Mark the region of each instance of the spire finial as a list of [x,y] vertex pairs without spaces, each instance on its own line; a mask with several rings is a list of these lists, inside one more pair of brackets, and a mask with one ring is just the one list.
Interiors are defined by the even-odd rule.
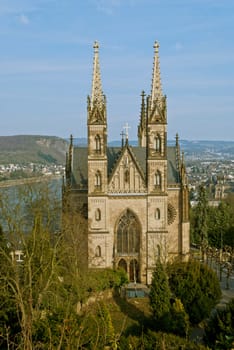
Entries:
[[152,81],[151,100],[151,108],[152,108],[156,99],[159,99],[163,97],[161,82],[160,70],[159,53],[159,43],[156,41],[155,40],[154,47],[154,55],[153,74]]
[[155,53],[158,53],[159,52],[159,48],[160,46],[158,42],[156,40],[154,44]]
[[93,46],[95,54],[97,51],[98,53],[99,45],[97,41],[95,41]]

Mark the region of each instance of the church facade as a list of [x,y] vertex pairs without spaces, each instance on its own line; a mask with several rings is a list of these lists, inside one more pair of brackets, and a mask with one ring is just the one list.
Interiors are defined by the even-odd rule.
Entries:
[[188,259],[190,247],[189,233],[189,219],[188,186],[183,157],[180,153],[178,134],[174,146],[167,146],[167,102],[162,90],[159,57],[159,45],[155,41],[151,93],[147,96],[143,91],[141,96],[140,119],[138,129],[138,146],[130,146],[128,138],[128,127],[122,137],[122,145],[118,147],[109,147],[108,143],[106,98],[102,90],[99,57],[99,47],[96,41],[94,47],[92,90],[87,103],[87,123],[88,143],[87,147],[78,147],[73,145],[72,136],[66,163],[66,177],[63,190],[65,200],[80,210],[87,219],[87,263],[89,268],[116,268],[121,267],[127,271],[130,281],[150,284],[153,271],[157,257],[165,261],[176,258]]

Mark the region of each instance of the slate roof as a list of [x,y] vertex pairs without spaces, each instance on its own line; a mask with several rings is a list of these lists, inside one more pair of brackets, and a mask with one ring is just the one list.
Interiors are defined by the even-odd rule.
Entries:
[[[72,173],[71,184],[73,188],[87,188],[88,182],[88,147],[73,147],[73,156]],[[177,184],[179,183],[179,173],[177,168],[176,151],[176,147],[169,146],[171,147],[167,147],[168,165],[168,185]],[[122,147],[107,147],[108,169],[108,177],[111,175],[122,153]],[[129,147],[135,158],[144,175],[146,175],[146,147],[135,147],[129,146]]]

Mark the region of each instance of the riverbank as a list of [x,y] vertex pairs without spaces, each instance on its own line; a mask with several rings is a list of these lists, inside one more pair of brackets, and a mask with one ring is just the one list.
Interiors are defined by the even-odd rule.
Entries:
[[34,183],[47,182],[54,180],[57,180],[62,179],[62,175],[46,175],[42,176],[26,178],[19,179],[9,180],[0,181],[0,188],[7,188],[20,185],[25,185]]

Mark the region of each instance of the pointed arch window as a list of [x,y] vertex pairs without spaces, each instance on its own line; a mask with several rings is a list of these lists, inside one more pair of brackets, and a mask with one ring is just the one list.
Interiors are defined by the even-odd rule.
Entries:
[[161,187],[161,175],[160,171],[157,171],[154,176],[154,186],[157,187]]
[[97,246],[95,250],[95,257],[101,257],[101,247],[99,246]]
[[125,170],[124,175],[124,181],[127,183],[129,183],[130,177],[129,170],[127,170],[129,169]]
[[140,230],[139,223],[136,217],[130,210],[126,210],[125,212],[120,219],[118,224],[117,231],[117,252],[119,255],[123,255],[134,254],[139,253],[140,245]]
[[160,209],[158,208],[156,208],[155,213],[155,218],[156,220],[160,220]]
[[98,189],[100,189],[102,184],[101,178],[101,174],[100,171],[97,171],[95,175],[95,187]]
[[161,152],[161,139],[160,135],[157,135],[154,139],[154,150],[157,152]]
[[98,207],[95,212],[95,219],[96,221],[100,221],[101,219],[101,211]]
[[101,153],[101,139],[100,135],[96,135],[95,138],[95,152],[97,153]]

